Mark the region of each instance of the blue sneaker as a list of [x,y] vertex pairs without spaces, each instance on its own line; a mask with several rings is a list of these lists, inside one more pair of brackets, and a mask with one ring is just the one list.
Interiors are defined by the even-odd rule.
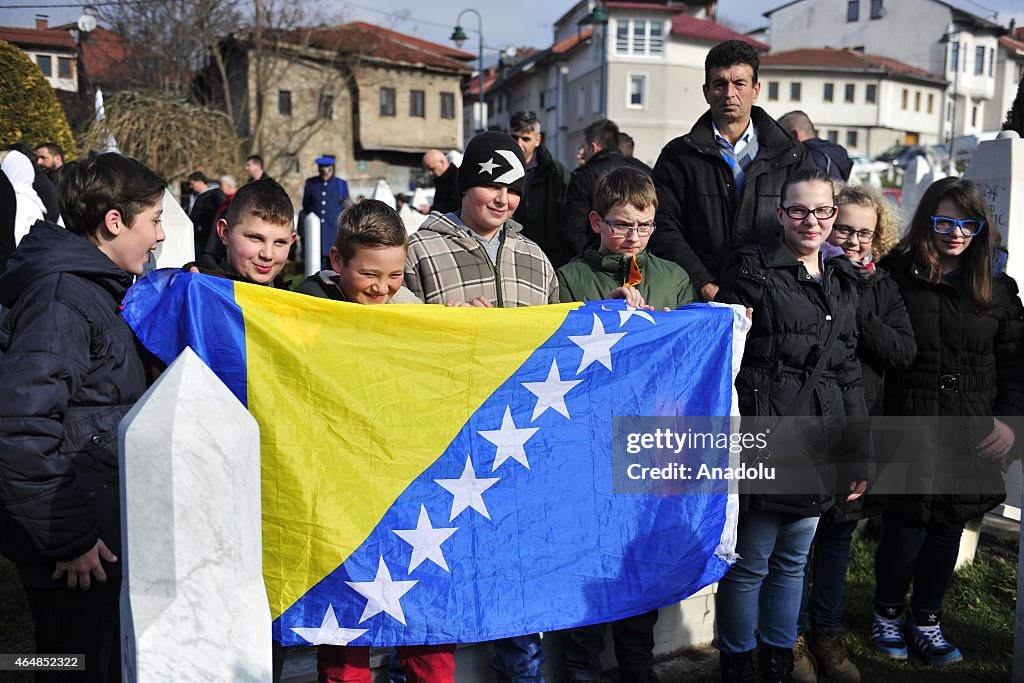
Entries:
[[898,614],[893,618],[887,618],[875,612],[873,620],[872,629],[872,640],[876,650],[889,658],[897,660],[906,660],[908,656],[908,647],[902,631]]
[[942,632],[941,627],[936,617],[934,625],[922,626],[915,624],[912,615],[908,613],[906,626],[908,636],[915,650],[919,651],[932,666],[941,667],[961,662],[963,657],[959,649],[947,641]]

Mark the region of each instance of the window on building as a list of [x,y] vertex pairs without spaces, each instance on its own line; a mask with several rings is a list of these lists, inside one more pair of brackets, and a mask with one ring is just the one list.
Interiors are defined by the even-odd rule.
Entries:
[[421,90],[410,90],[410,116],[412,117],[425,118],[425,91]]
[[36,58],[37,63],[45,77],[52,77],[52,58],[48,55],[37,55]]
[[927,113],[931,114],[934,110],[934,94],[929,92],[927,100]]
[[833,143],[838,144],[839,134],[837,130],[827,130],[827,139]]
[[984,46],[977,46],[975,49],[975,60],[974,75],[983,75],[985,70],[985,64],[986,50]]
[[995,52],[994,48],[989,48],[989,64],[988,75],[993,77],[994,71],[994,60]]
[[979,105],[975,105],[972,107],[971,122],[971,126],[975,128],[978,124]]
[[67,57],[58,57],[58,76],[65,79],[73,77],[72,59]]
[[902,90],[901,105],[902,110],[908,110],[909,96],[909,92],[906,88]]
[[790,100],[798,102],[801,100],[801,82],[792,82],[790,88]]
[[586,88],[582,85],[578,87],[577,96],[577,118],[583,118],[586,112]]
[[541,91],[539,94],[539,105],[541,109],[546,109],[546,91]]
[[879,19],[885,16],[884,4],[883,0],[871,0],[870,13],[870,19]]
[[845,102],[849,103],[853,103],[855,100],[855,84],[847,83],[844,89],[844,98]]
[[646,105],[646,75],[631,74],[629,77],[629,92],[627,104],[630,108],[644,108]]
[[592,82],[590,90],[591,96],[591,113],[597,114],[601,109],[600,94],[600,82],[596,80]]
[[959,57],[960,51],[960,46],[959,42],[952,42],[950,45],[950,71],[956,71],[959,67],[960,61]]
[[847,22],[855,22],[859,21],[860,4],[859,0],[848,0],[847,9]]
[[334,95],[330,93],[321,93],[320,95],[318,109],[318,119],[333,120],[333,109]]
[[396,114],[396,92],[394,88],[388,87],[382,87],[380,90],[380,116],[385,117],[394,117]]
[[954,103],[951,101],[947,103],[946,118],[949,122],[953,119]]
[[284,116],[292,116],[292,91],[280,90],[278,92],[278,114]]
[[665,25],[663,20],[623,19],[616,19],[616,31],[615,50],[617,54],[640,56],[659,56],[664,54]]
[[834,83],[825,83],[824,85],[823,98],[825,102],[832,102],[834,99]]
[[873,84],[867,84],[865,87],[865,103],[876,103],[877,99],[877,85]]
[[440,92],[440,110],[442,119],[455,119],[455,94],[451,92]]
[[856,148],[858,143],[858,131],[848,131],[846,134],[846,146],[849,148]]
[[779,83],[776,81],[768,81],[768,101],[777,101],[779,98]]
[[916,91],[914,99],[914,110],[918,112],[921,111],[921,101],[922,99],[920,91]]

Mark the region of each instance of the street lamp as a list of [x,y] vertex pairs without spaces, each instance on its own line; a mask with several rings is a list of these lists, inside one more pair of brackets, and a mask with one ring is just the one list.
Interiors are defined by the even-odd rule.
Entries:
[[955,25],[951,22],[947,27],[946,33],[940,38],[939,43],[947,45],[945,62],[950,63],[949,55],[950,51],[955,47],[955,60],[953,60],[953,72],[954,78],[953,82],[952,109],[952,119],[950,123],[950,130],[948,143],[949,161],[952,165],[953,159],[953,142],[955,135],[955,129],[957,108],[958,83],[960,68],[960,61],[965,58],[961,41],[953,42],[952,37],[958,32]]
[[484,83],[485,77],[483,57],[483,45],[482,18],[479,12],[472,8],[468,8],[461,11],[457,18],[456,25],[450,38],[460,50],[468,38],[461,25],[463,16],[468,12],[476,15],[478,22],[479,46],[478,56],[479,62],[478,127],[477,132],[483,131],[486,127],[484,117]]
[[600,67],[599,90],[600,110],[599,114],[602,119],[606,118],[607,82],[607,45],[606,28],[608,24],[608,13],[603,2],[599,0],[595,4],[592,12],[578,22],[577,27],[587,24],[593,25],[593,39],[597,41],[598,49],[598,56]]

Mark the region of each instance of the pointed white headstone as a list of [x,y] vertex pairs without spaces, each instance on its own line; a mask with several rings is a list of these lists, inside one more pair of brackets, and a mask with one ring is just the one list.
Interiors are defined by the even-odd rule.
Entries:
[[163,268],[180,268],[184,265],[195,260],[195,236],[193,223],[169,190],[165,189],[163,204],[162,225],[165,235],[165,240],[159,244],[153,256],[151,256],[145,270],[146,274],[156,269]]
[[1002,245],[1008,249],[1009,255],[1006,270],[1019,284],[1024,283],[1024,140],[1012,133],[1004,137],[1008,131],[1003,131],[997,139],[983,142],[979,144],[963,177],[978,183],[989,205],[993,220],[1001,235]]
[[270,682],[272,673],[271,616],[262,574],[259,431],[256,421],[223,384],[191,350],[186,348],[120,424],[124,582],[121,596],[123,681],[174,681],[184,683],[205,681]]
[[382,202],[395,209],[396,203],[395,195],[386,180],[382,179],[379,179],[376,184],[372,198]]
[[909,219],[914,213],[924,193],[932,183],[948,175],[939,166],[933,167],[926,157],[922,155],[914,158],[910,161],[904,175],[900,201],[903,214]]

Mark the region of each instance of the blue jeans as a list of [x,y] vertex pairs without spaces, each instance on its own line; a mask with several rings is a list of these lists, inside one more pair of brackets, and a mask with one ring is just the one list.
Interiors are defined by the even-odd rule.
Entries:
[[807,556],[819,517],[801,517],[751,509],[742,515],[739,525],[736,550],[740,557],[719,583],[716,599],[716,646],[725,653],[740,653],[754,650],[759,641],[773,647],[791,649],[796,641],[798,616]]
[[530,635],[501,639],[494,642],[495,656],[490,666],[497,672],[497,679],[502,683],[544,683],[542,668],[545,658],[542,648],[539,633]]
[[804,632],[812,623],[816,628],[839,629],[842,625],[845,583],[853,532],[857,525],[857,519],[843,522],[821,521],[818,526],[809,557],[802,596],[797,630]]

